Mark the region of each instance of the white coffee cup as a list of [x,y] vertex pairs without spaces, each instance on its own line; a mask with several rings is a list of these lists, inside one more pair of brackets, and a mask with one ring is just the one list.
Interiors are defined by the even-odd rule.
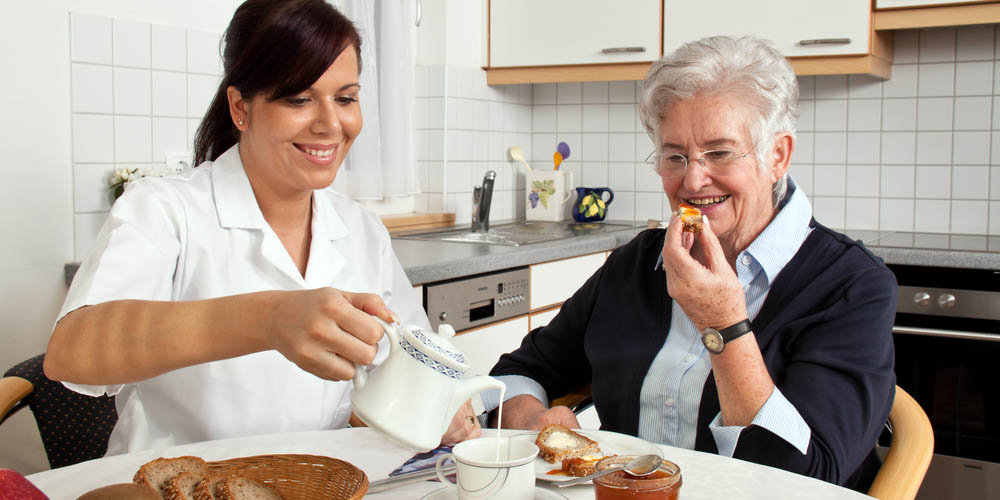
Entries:
[[[535,459],[539,450],[533,442],[527,440],[507,437],[483,437],[462,442],[456,445],[449,454],[445,454],[439,457],[436,464],[437,474],[442,483],[457,490],[458,500],[509,499],[529,499],[534,497],[535,481]],[[447,480],[441,469],[443,461],[450,457],[455,461],[457,484]]]

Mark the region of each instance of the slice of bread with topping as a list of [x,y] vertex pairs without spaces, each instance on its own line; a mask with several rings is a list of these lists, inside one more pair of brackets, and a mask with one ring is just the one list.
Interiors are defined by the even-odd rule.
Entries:
[[569,476],[580,477],[586,476],[594,473],[596,464],[606,456],[598,455],[583,455],[585,456],[568,458],[562,460],[562,471]]
[[282,496],[275,490],[261,483],[239,476],[230,476],[225,481],[218,484],[214,492],[215,496],[218,500],[282,500]]
[[173,458],[160,458],[144,464],[135,474],[133,481],[138,484],[144,484],[149,486],[165,495],[165,487],[172,478],[182,473],[189,472],[204,476],[208,474],[206,463],[202,458],[191,456],[184,456]]
[[537,435],[536,444],[539,449],[539,456],[544,460],[550,463],[558,463],[567,458],[580,457],[586,455],[600,455],[601,451],[597,442],[564,426],[556,424],[549,424]]

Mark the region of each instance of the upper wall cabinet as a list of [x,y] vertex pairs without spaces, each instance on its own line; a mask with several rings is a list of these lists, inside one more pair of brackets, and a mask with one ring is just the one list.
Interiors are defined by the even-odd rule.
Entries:
[[664,0],[664,52],[668,53],[686,42],[715,34],[754,35],[772,40],[790,60],[797,74],[821,74],[868,73],[888,79],[891,59],[891,37],[887,35],[875,36],[872,25],[871,0],[768,0],[764,9],[761,2],[747,2],[728,0]]
[[661,24],[662,0],[618,0],[611,2],[603,0],[488,0],[488,84],[569,81],[631,80],[643,78],[650,62],[661,56]]
[[994,1],[956,0],[876,0],[874,22],[875,30],[888,30],[922,28],[1000,23],[1000,2]]

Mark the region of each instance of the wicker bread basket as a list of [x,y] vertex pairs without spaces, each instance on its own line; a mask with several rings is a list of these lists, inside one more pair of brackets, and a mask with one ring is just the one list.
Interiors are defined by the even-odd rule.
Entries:
[[275,454],[236,458],[208,463],[209,472],[213,474],[231,474],[243,476],[268,485],[277,490],[285,500],[353,500],[362,498],[368,490],[369,483],[366,474],[355,466],[345,461],[322,456],[287,454]]

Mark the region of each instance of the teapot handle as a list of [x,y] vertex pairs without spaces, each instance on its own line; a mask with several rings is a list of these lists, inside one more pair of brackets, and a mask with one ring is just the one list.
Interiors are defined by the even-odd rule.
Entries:
[[[396,325],[390,325],[378,317],[372,316],[375,321],[380,324],[384,331],[388,335],[390,342],[390,355],[399,348],[399,336],[396,330]],[[367,370],[361,365],[355,362],[355,375],[353,379],[354,388],[359,389],[363,387],[367,381],[368,375]]]

